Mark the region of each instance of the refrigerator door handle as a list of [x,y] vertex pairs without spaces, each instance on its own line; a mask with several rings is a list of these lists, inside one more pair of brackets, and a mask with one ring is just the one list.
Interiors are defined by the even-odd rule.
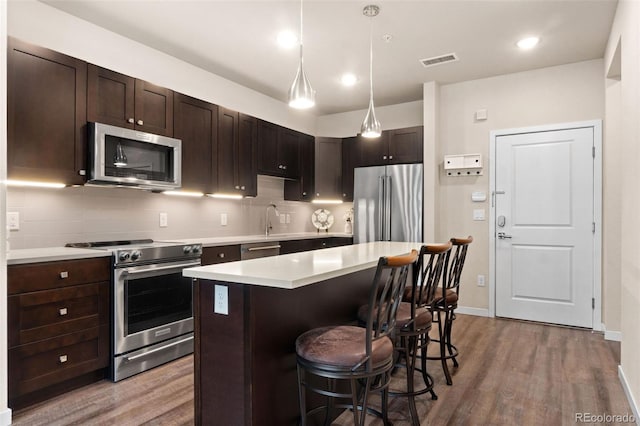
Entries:
[[378,210],[377,219],[378,234],[380,239],[383,240],[385,236],[384,221],[386,207],[385,190],[385,177],[380,175],[378,183]]
[[387,175],[385,178],[385,191],[384,189],[385,197],[384,222],[384,241],[391,241],[391,199],[392,177]]

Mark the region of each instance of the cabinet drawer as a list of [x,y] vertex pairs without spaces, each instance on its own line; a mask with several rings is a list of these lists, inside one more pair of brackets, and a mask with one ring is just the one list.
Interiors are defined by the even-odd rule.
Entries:
[[9,330],[9,348],[82,330],[108,324],[109,288],[109,282],[103,282],[43,291],[8,296],[8,313],[9,323],[13,325]]
[[239,261],[241,258],[241,254],[240,245],[231,245],[227,246],[204,247],[201,259],[202,265],[216,264],[234,261]]
[[109,346],[108,325],[82,331],[10,349],[8,353],[8,359],[10,367],[8,372],[10,399],[14,398],[98,369],[107,367],[109,362]]
[[7,271],[8,277],[8,295],[14,294],[76,285],[110,280],[110,257],[69,261],[50,262],[38,264],[18,265],[9,266]]

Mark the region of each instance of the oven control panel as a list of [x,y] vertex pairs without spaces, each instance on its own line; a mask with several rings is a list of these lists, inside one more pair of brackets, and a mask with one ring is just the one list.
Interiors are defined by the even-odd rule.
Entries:
[[114,263],[116,266],[144,264],[189,259],[196,259],[200,257],[202,253],[202,244],[188,244],[164,245],[160,246],[132,247],[120,248],[114,251]]

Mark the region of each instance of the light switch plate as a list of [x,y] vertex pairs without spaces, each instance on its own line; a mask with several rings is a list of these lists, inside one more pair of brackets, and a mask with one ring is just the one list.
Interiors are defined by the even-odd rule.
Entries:
[[19,212],[7,212],[7,229],[10,230],[18,230],[20,229],[20,225]]
[[474,209],[473,212],[473,220],[476,221],[481,221],[485,220],[485,210],[483,209]]
[[228,315],[228,287],[223,285],[215,285],[214,294],[214,312],[219,314]]
[[159,226],[162,227],[167,227],[168,225],[168,215],[166,212],[163,212],[159,213]]
[[220,218],[220,222],[221,226],[227,226],[228,222],[227,220],[228,218],[226,213],[221,213]]
[[279,217],[280,224],[285,224],[286,222],[286,215],[284,214],[280,214]]

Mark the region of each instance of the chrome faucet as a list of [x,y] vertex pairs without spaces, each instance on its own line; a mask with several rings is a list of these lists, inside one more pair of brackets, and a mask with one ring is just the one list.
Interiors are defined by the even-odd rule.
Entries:
[[273,228],[269,220],[269,218],[268,213],[270,208],[273,208],[274,212],[276,216],[279,216],[279,213],[275,204],[270,204],[266,207],[265,214],[265,236],[269,237],[270,231]]

